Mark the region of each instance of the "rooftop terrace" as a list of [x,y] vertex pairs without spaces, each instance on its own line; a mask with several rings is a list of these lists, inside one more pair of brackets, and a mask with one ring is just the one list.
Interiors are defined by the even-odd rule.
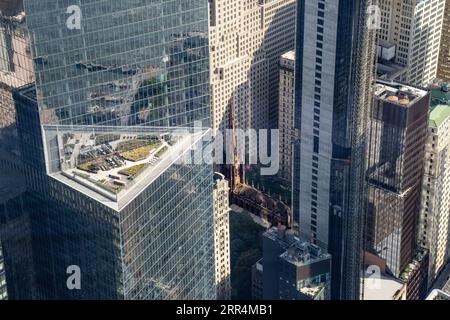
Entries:
[[69,186],[114,209],[119,210],[136,196],[170,166],[180,159],[188,151],[192,149],[194,143],[202,139],[207,130],[179,130],[175,131],[172,129],[152,131],[142,127],[125,130],[97,132],[92,130],[86,131],[75,129],[67,130],[59,126],[46,130],[47,144],[47,154],[49,158],[48,171],[52,177]]
[[412,105],[417,101],[427,95],[428,91],[424,90],[410,86],[405,85],[392,82],[377,81],[375,85],[374,95],[379,99],[390,103],[400,105],[398,106],[408,107]]

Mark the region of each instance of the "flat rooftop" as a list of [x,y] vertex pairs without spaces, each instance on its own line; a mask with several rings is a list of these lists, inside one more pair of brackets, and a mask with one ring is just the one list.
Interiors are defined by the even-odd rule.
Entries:
[[377,78],[381,80],[390,81],[394,80],[402,75],[407,72],[407,67],[401,65],[391,61],[380,60],[377,64]]
[[72,188],[115,210],[119,211],[138,195],[172,165],[183,159],[184,155],[191,150],[196,142],[202,139],[208,130],[176,130],[172,129],[152,131],[148,129],[139,133],[139,127],[129,131],[98,132],[77,130],[66,130],[58,126],[58,129],[44,130],[47,141],[46,150],[49,165],[47,169],[51,177]]
[[434,106],[443,104],[446,105],[450,105],[450,92],[446,92],[444,91],[440,88],[435,88],[431,90],[431,95],[432,101],[431,106],[434,107]]
[[301,237],[293,230],[286,229],[283,225],[279,227],[273,227],[266,231],[263,235],[271,240],[276,241],[284,247],[286,251],[280,255],[280,258],[297,266],[301,266],[332,258],[331,255],[324,251],[320,247]]
[[377,81],[375,85],[374,92],[375,97],[386,102],[394,104],[405,107],[409,107],[428,94],[428,91],[414,87],[402,84],[391,82]]
[[380,46],[386,48],[391,48],[396,46],[396,44],[392,43],[382,39],[378,40],[378,46]]
[[379,282],[374,282],[374,280],[368,277],[370,275],[366,275],[364,280],[364,300],[394,300],[394,297],[397,293],[404,285],[404,283],[389,275],[381,274]]
[[435,105],[431,110],[429,118],[429,126],[432,128],[437,128],[441,126],[445,121],[445,120],[449,118],[450,114],[450,105]]
[[331,255],[324,252],[317,246],[308,241],[297,238],[295,240],[296,242],[287,249],[287,251],[281,254],[280,258],[285,260],[290,263],[296,266],[300,266],[309,265],[316,262],[331,259]]
[[314,298],[319,294],[325,289],[325,285],[322,284],[318,285],[300,288],[299,291],[303,294],[312,298]]
[[281,55],[281,58],[294,61],[295,59],[295,51],[293,50],[286,52],[285,53]]

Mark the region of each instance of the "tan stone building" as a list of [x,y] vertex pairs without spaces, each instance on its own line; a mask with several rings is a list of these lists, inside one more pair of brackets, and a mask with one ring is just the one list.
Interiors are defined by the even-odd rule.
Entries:
[[450,82],[450,0],[446,0],[444,19],[443,23],[442,32],[440,52],[439,58],[438,77],[440,79]]
[[229,220],[229,183],[221,173],[215,173],[214,178],[215,183],[213,196],[214,200],[214,235],[215,261],[217,300],[231,300],[231,280],[230,257],[230,243]]
[[295,51],[289,51],[282,55],[280,59],[279,70],[279,100],[278,123],[280,142],[280,164],[279,177],[284,180],[290,185],[292,180],[292,160],[294,136],[294,82],[295,78],[294,74],[295,70]]
[[449,244],[450,216],[450,134],[450,105],[437,105],[432,107],[429,117],[429,122],[428,135],[426,145],[425,168],[425,172],[422,189],[421,210],[418,238],[420,245],[430,250],[429,280],[430,286],[448,262],[449,255],[450,243]]
[[380,40],[396,45],[395,63],[405,66],[407,66],[407,72],[398,80],[413,85],[425,86],[431,83],[437,76],[439,49],[444,11],[445,0],[430,0],[426,1],[418,0],[380,0],[379,4],[381,11],[381,28],[378,34]]
[[295,39],[296,0],[209,0],[210,14],[210,53],[212,98],[212,128],[222,130],[231,126],[229,117],[232,100],[235,106],[237,126],[241,128],[264,128],[275,127],[277,122],[278,98],[278,63],[280,55],[294,47]]

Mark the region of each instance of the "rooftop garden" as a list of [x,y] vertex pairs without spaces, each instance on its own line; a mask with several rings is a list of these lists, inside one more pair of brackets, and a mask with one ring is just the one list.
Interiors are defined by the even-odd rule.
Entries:
[[[156,134],[147,134],[135,135],[131,133],[126,134],[108,133],[106,134],[93,134],[81,136],[65,136],[67,160],[74,160],[75,164],[70,163],[67,165],[73,178],[86,180],[86,186],[94,189],[101,188],[114,194],[120,193],[123,189],[127,188],[129,183],[140,175],[148,168],[155,165],[159,160],[169,149],[171,145],[175,144],[177,139],[174,139],[170,136],[163,138]],[[80,145],[72,145],[76,139]]]
[[147,158],[152,151],[158,149],[162,144],[160,141],[156,142],[151,142],[143,140],[136,140],[132,141],[121,142],[118,146],[117,151],[119,152],[120,156],[127,160],[135,162],[143,160]]
[[99,135],[95,137],[95,144],[98,145],[107,143],[120,139],[120,135],[116,134],[105,134],[103,135]]
[[148,164],[139,164],[119,171],[118,173],[123,175],[127,176],[129,180],[132,180],[145,170],[148,166]]
[[73,173],[74,175],[82,178],[98,186],[99,187],[104,189],[115,194],[118,194],[123,188],[123,186],[114,184],[114,182],[110,182],[105,179],[97,180],[93,179],[87,174],[80,172],[74,171]]
[[114,155],[102,156],[98,156],[98,157],[88,161],[87,162],[85,158],[80,160],[81,163],[76,167],[79,169],[91,173],[96,173],[101,170],[103,171],[107,171],[124,165],[124,161],[119,156],[112,154]]
[[115,194],[118,194],[123,188],[123,186],[112,184],[114,183],[110,183],[105,180],[101,179],[103,180],[96,181],[94,180],[93,182],[100,187],[105,189]]

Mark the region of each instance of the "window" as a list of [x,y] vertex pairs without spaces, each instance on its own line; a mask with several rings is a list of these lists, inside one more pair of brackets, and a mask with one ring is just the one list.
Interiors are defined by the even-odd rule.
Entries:
[[319,137],[315,136],[314,137],[314,141],[313,152],[315,153],[319,153]]

